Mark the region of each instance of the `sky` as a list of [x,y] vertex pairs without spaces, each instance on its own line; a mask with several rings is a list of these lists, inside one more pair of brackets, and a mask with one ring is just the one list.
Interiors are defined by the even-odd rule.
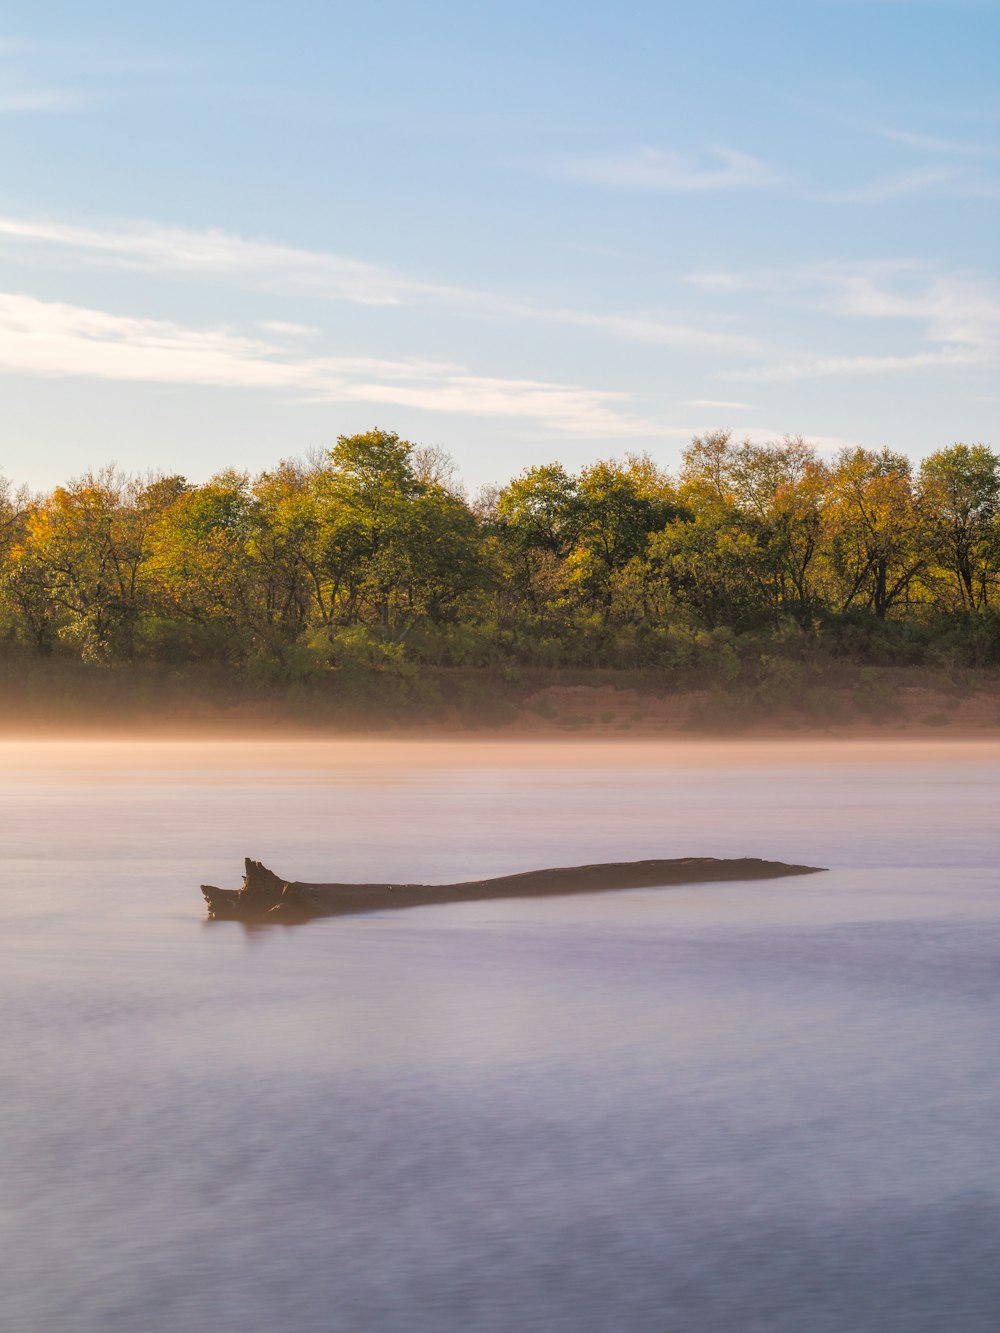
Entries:
[[0,474],[39,489],[113,461],[126,470],[181,472],[197,482],[230,465],[255,472],[376,425],[451,453],[468,485],[505,480],[529,465],[559,458],[569,466],[644,451],[672,469],[693,435],[721,427],[760,442],[801,434],[830,455],[842,446],[891,447],[916,459],[959,440],[1000,445],[996,425],[1000,400],[1000,0],[718,0],[641,2],[389,0],[197,0],[5,0],[0,26]]

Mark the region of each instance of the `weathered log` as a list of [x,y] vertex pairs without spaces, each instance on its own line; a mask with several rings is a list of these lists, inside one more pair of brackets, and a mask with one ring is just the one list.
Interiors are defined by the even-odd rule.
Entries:
[[314,884],[283,880],[260,863],[247,858],[242,889],[228,890],[202,884],[210,918],[258,922],[298,922],[314,917],[344,915],[464,901],[510,898],[554,896],[710,882],[763,879],[815,873],[823,868],[746,858],[733,859],[687,858],[599,864],[525,872],[489,879],[440,885],[372,883],[340,883]]

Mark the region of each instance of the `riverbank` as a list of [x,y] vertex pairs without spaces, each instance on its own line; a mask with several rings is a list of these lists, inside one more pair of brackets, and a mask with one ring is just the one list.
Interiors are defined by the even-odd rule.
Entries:
[[841,662],[807,669],[788,662],[768,663],[731,681],[710,676],[699,683],[657,670],[526,670],[516,673],[467,669],[426,668],[404,677],[372,671],[361,689],[333,673],[319,682],[264,682],[209,670],[162,671],[146,667],[105,667],[57,660],[38,662],[23,659],[0,674],[0,737],[80,735],[230,737],[365,735],[497,735],[540,738],[571,735],[632,737],[787,736],[885,737],[895,735],[1000,738],[1000,672],[914,667],[859,667]]

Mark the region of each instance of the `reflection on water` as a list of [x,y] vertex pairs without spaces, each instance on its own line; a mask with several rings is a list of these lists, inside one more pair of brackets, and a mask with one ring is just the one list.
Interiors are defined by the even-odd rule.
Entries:
[[[315,1333],[557,1330],[660,1333],[993,1332],[1000,1318],[1000,1088],[993,1023],[1000,940],[996,812],[1000,755],[995,747],[869,748],[495,745],[81,745],[0,745],[4,838],[0,1188],[0,1324],[16,1333]],[[198,882],[236,883],[246,853],[295,878],[455,879],[553,864],[677,855],[753,855],[833,866],[826,876],[567,899],[466,904],[260,931],[203,922]]]

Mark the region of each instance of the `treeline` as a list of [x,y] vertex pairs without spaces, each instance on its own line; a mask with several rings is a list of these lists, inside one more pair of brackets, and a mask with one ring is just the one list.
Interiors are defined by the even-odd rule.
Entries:
[[928,457],[916,470],[900,453],[850,448],[828,463],[800,438],[759,446],[718,432],[692,441],[675,476],[642,455],[595,463],[573,474],[557,463],[538,466],[470,501],[455,483],[448,458],[381,429],[345,438],[308,461],[287,461],[257,476],[230,469],[197,486],[176,475],[130,476],[112,468],[79,477],[43,496],[4,488],[0,496],[0,633],[11,651],[99,663],[217,664],[264,680],[335,679],[337,672],[405,670],[406,664],[508,670],[537,667],[675,668],[680,671],[742,651],[825,652],[874,661],[991,665],[1000,662],[1000,458],[985,445],[955,444]]

